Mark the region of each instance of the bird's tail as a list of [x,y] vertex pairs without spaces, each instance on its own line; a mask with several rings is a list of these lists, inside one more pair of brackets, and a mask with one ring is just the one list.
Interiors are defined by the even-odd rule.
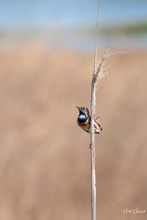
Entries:
[[99,120],[100,117],[97,117],[95,120],[97,123],[101,131],[103,130],[102,126],[100,125]]

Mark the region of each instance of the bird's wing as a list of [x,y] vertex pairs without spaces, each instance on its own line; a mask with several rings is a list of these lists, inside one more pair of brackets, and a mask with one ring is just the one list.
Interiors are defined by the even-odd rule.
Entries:
[[97,132],[100,132],[100,130],[103,130],[100,124],[96,121],[94,121],[94,126]]
[[102,129],[103,131],[103,129],[100,124],[99,121],[99,117],[100,119],[99,115],[95,120],[95,121],[99,127],[101,131]]

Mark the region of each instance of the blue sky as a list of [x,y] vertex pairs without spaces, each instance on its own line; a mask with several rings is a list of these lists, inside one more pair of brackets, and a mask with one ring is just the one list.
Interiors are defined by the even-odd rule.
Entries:
[[[96,21],[96,12],[97,0],[35,0],[0,0],[0,29],[13,29],[34,28],[39,29],[52,27],[67,28],[73,28],[94,25]],[[132,22],[142,20],[147,20],[147,1],[145,0],[99,0],[99,11],[100,13],[99,18],[99,22],[104,25],[111,23],[119,23]]]
[[[15,45],[19,44],[19,41],[22,35],[13,35],[13,31],[19,32],[25,30],[25,34],[31,34],[28,36],[24,35],[22,39],[26,36],[26,39],[30,39],[31,37],[35,37],[41,36],[36,34],[38,32],[34,32],[36,35],[32,35],[32,31],[36,30],[40,31],[45,29],[45,32],[40,32],[39,33],[56,33],[56,38],[53,34],[53,39],[50,39],[47,34],[45,41],[45,35],[43,35],[42,40],[42,44],[46,46],[54,44],[54,45],[58,45],[59,42],[62,46],[65,42],[65,46],[71,45],[75,48],[90,48],[95,40],[95,35],[85,36],[78,38],[73,33],[80,30],[92,30],[96,26],[97,10],[97,0],[0,0],[0,38],[5,40],[10,41],[10,45],[14,44]],[[99,24],[101,28],[101,33],[103,32],[103,28],[105,25],[116,24],[121,27],[121,24],[125,24],[138,23],[139,21],[143,21],[147,22],[147,0],[99,0]],[[105,48],[110,44],[113,48],[113,45],[117,47],[123,45],[123,49],[127,44],[128,46],[132,45],[136,47],[146,47],[146,33],[138,36],[124,36],[116,37],[112,37],[107,34],[104,39],[104,36],[101,37],[102,44]],[[49,30],[53,31],[54,32],[49,32]],[[63,30],[60,32],[58,31]],[[21,46],[21,40],[20,43]]]

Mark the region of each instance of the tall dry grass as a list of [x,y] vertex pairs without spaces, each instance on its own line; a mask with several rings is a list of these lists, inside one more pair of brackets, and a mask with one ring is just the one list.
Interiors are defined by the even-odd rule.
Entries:
[[[90,195],[89,188],[89,162],[88,147],[89,136],[77,127],[76,122],[77,112],[74,105],[87,105],[89,101],[89,88],[93,61],[91,54],[78,54],[67,51],[58,51],[44,52],[33,46],[19,51],[0,50],[0,143],[0,220],[45,220],[52,219],[73,220],[77,219],[86,220],[90,219],[89,200]],[[109,77],[99,84],[97,108],[97,112],[101,117],[101,123],[104,129],[104,133],[97,138],[96,158],[97,174],[97,218],[102,220],[145,219],[147,214],[141,215],[124,215],[121,209],[128,208],[146,209],[147,200],[146,185],[147,179],[146,175],[147,155],[146,145],[147,141],[146,129],[147,119],[146,115],[147,109],[146,95],[147,91],[146,83],[147,79],[146,70],[147,72],[146,52],[130,52],[124,55],[113,57],[109,60],[107,65],[111,66]]]

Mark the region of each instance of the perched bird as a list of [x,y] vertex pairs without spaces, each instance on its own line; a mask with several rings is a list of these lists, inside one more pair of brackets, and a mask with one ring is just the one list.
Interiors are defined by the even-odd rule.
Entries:
[[[89,111],[87,107],[78,107],[76,105],[76,109],[77,107],[79,111],[79,114],[77,120],[78,125],[85,131],[89,133],[90,133],[91,119],[91,117]],[[94,132],[97,134],[99,134],[101,130],[103,130],[101,126],[97,121],[98,118],[94,120]]]

